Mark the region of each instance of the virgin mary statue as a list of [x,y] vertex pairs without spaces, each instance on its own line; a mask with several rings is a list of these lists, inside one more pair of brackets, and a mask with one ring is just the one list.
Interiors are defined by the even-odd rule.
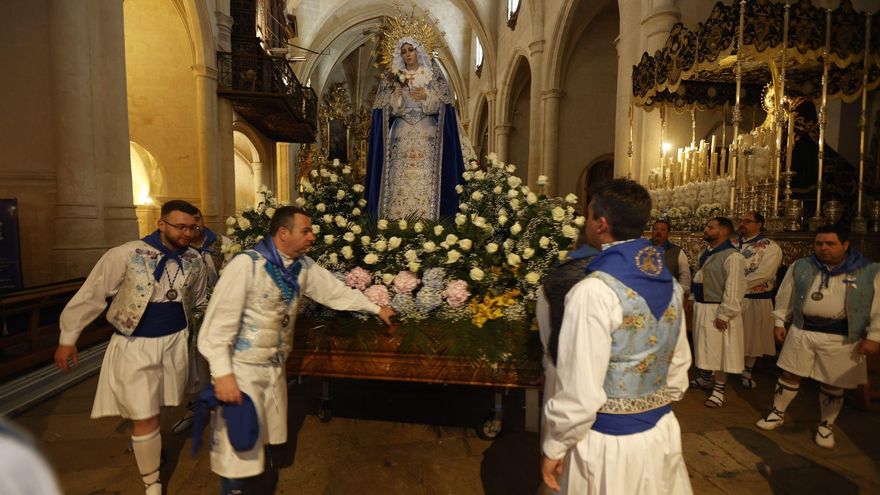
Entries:
[[384,218],[395,219],[416,216],[432,219],[454,215],[459,207],[455,187],[463,181],[464,161],[456,114],[448,85],[436,61],[432,60],[424,43],[414,35],[399,37],[392,45],[388,42],[390,65],[379,85],[373,106],[367,163],[366,191],[369,213],[376,219]]

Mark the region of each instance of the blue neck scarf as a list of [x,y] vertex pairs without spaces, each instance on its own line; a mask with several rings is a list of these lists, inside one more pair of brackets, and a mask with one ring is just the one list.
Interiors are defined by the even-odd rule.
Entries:
[[183,264],[181,261],[180,256],[186,252],[188,248],[186,247],[173,251],[168,248],[161,241],[160,232],[157,228],[157,230],[141,239],[141,240],[164,254],[158,262],[154,271],[154,277],[156,281],[160,280],[165,268],[168,259],[175,260],[183,273]]
[[676,246],[667,239],[662,245],[661,245],[657,247],[661,247],[664,251],[666,251]]
[[200,253],[204,253],[215,254],[214,250],[211,247],[217,239],[217,235],[213,231],[208,228],[204,228],[204,239],[201,247],[196,248]]
[[262,255],[266,259],[268,263],[274,266],[280,274],[283,281],[287,286],[292,294],[291,300],[295,299],[300,293],[300,287],[298,281],[298,277],[302,267],[300,260],[296,259],[289,267],[285,267],[282,258],[275,245],[271,236],[266,236],[260,242],[255,245],[253,249]]
[[738,237],[738,245],[741,249],[747,244],[755,243],[765,238],[764,232],[757,235],[749,240],[745,240],[742,235]]
[[582,259],[599,254],[601,252],[591,246],[585,244],[568,253],[566,260],[577,260]]
[[735,249],[729,239],[713,249],[708,247],[699,257],[698,269],[702,267],[711,255],[722,252],[727,249]]
[[848,273],[864,267],[872,263],[862,253],[854,249],[849,249],[845,261],[833,269],[831,269],[817,258],[815,254],[810,257],[813,263],[822,274],[822,282],[821,286],[827,287],[831,277],[844,273]]
[[636,239],[612,246],[595,256],[587,268],[587,272],[600,271],[609,274],[625,285],[638,293],[647,303],[654,317],[659,320],[669,305],[673,292],[673,277],[663,263],[663,252],[646,239]]

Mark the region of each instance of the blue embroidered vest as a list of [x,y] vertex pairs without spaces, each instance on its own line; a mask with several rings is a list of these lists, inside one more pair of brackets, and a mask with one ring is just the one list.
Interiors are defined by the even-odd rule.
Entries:
[[[872,263],[864,267],[845,274],[846,279],[855,282],[846,284],[845,307],[848,323],[848,342],[854,342],[863,336],[870,321],[871,306],[874,298],[874,280],[880,268],[880,264]],[[808,256],[797,260],[792,266],[794,287],[791,296],[792,324],[803,329],[803,306],[812,283],[819,271]]]
[[612,333],[611,356],[603,387],[608,400],[598,412],[616,414],[631,414],[658,408],[672,402],[666,387],[667,375],[679,335],[682,315],[682,290],[676,281],[673,297],[659,321],[655,318],[644,298],[612,276],[599,270],[587,276],[601,279],[616,293],[622,306],[623,320],[622,325]]

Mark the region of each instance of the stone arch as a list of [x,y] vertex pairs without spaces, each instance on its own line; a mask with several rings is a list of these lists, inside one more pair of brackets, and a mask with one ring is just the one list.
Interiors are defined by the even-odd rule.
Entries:
[[525,63],[530,72],[530,60],[528,54],[520,47],[516,47],[512,55],[512,62],[507,68],[500,90],[498,98],[499,105],[497,106],[498,122],[502,124],[509,124],[509,111],[511,107],[510,99],[513,88],[515,77],[521,64]]
[[613,178],[614,174],[614,153],[605,153],[594,158],[584,166],[578,178],[577,183],[578,209],[582,214],[586,215],[586,209],[590,199],[590,193],[598,183]]
[[507,143],[498,143],[498,147],[506,161],[517,166],[516,174],[525,182],[528,178],[529,167],[540,165],[529,163],[529,157],[531,144],[531,120],[532,104],[531,97],[532,73],[529,59],[524,54],[519,53],[512,64],[508,80],[503,89],[505,93],[501,100],[500,111],[502,116],[500,120],[508,132]]
[[[566,62],[570,55],[569,51],[572,39],[576,40],[578,35],[585,29],[595,15],[613,0],[588,1],[576,0],[564,0],[563,5],[555,21],[545,63],[544,81],[543,88],[548,89],[562,89],[562,83]],[[584,7],[580,8],[582,3]]]
[[474,148],[477,158],[481,165],[486,165],[486,157],[489,147],[489,108],[488,99],[485,94],[481,94],[478,100],[474,116],[470,130],[470,138]]
[[[267,173],[263,169],[267,154],[260,152],[260,140],[255,138],[253,131],[246,126],[236,122],[233,127],[233,154],[235,182],[235,194],[236,210],[241,210],[247,207],[255,207],[256,193],[263,184]],[[268,174],[274,177],[274,173]],[[268,164],[271,169],[272,164]]]

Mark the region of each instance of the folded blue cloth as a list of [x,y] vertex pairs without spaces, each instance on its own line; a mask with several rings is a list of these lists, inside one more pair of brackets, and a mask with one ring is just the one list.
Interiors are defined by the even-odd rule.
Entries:
[[228,436],[231,444],[236,451],[247,451],[253,449],[259,438],[259,422],[253,401],[247,394],[242,392],[242,404],[232,404],[220,401],[216,397],[213,386],[208,384],[199,394],[195,402],[193,424],[191,432],[193,443],[192,452],[195,456],[201,446],[203,430],[207,423],[207,418],[209,411],[221,406],[223,418],[226,423]]

